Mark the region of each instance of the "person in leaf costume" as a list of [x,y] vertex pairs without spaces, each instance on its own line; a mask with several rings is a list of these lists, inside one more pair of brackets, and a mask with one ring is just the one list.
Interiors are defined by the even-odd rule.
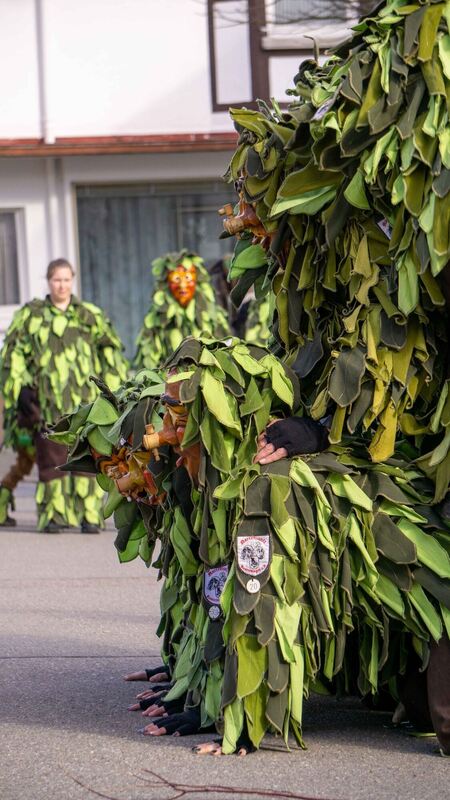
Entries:
[[370,433],[369,454],[375,463],[391,456],[398,432],[415,438],[421,449],[421,467],[436,483],[436,503],[446,495],[450,474],[448,419],[448,326],[444,295],[449,258],[450,168],[448,90],[450,75],[448,3],[395,1],[382,3],[357,25],[350,40],[320,67],[313,61],[303,62],[295,79],[292,102],[287,112],[262,104],[260,110],[233,109],[231,114],[241,138],[227,175],[239,186],[240,212],[226,222],[229,232],[250,231],[255,245],[237,254],[231,276],[240,274],[241,294],[253,283],[274,291],[276,308],[274,334],[280,349],[301,378],[302,396],[315,420],[332,410],[330,441],[338,443],[344,434],[362,430]]
[[[235,109],[231,112],[241,139],[227,174],[239,189],[239,213],[224,222],[229,234],[253,235],[252,247],[243,239],[237,249],[234,266],[243,294],[254,282],[261,290],[273,288],[277,310],[274,331],[279,350],[300,377],[304,405],[315,420],[332,413],[330,441],[339,444],[348,433],[364,433],[370,458],[375,464],[393,455],[398,437],[413,440],[415,464],[434,481],[434,503],[445,499],[450,478],[448,366],[450,159],[449,155],[450,3],[393,1],[380,3],[354,30],[352,37],[322,67],[313,61],[303,62],[295,79],[294,99],[286,113],[262,103],[259,112]],[[290,439],[279,437],[275,445],[266,439],[264,459],[274,459]],[[450,751],[450,699],[446,690],[446,751]],[[440,649],[446,653],[446,670],[450,661],[447,639]]]
[[[36,495],[38,514],[38,530],[57,533],[64,527],[81,525],[83,532],[96,532],[102,523],[101,506],[102,494],[97,484],[84,475],[64,476],[57,468],[66,461],[66,449],[57,443],[47,441],[44,430],[68,410],[86,402],[94,396],[95,388],[88,378],[93,372],[104,376],[114,388],[126,377],[127,367],[117,335],[102,311],[93,304],[80,302],[72,293],[73,269],[64,258],[50,262],[47,272],[49,293],[44,300],[34,299],[23,306],[15,315],[6,335],[1,354],[0,384],[5,406],[5,444],[17,448],[20,444],[21,428],[25,427],[31,432],[39,474]],[[7,481],[3,486],[11,497],[12,484]],[[30,455],[27,464],[31,470],[33,459]]]
[[[298,381],[293,372],[265,349],[239,342],[203,342],[187,339],[166,365],[169,375],[161,399],[164,412],[162,424],[157,412],[158,381],[134,389],[133,409],[107,392],[98,401],[116,403],[116,420],[106,436],[111,445],[103,455],[89,445],[89,408],[62,421],[60,435],[78,442],[72,455],[101,474],[102,485],[109,490],[109,508],[116,506],[119,556],[125,561],[142,552],[147,561],[157,535],[163,537],[160,565],[166,578],[161,597],[163,616],[160,632],[174,630],[171,615],[181,596],[186,621],[173,640],[165,636],[165,645],[172,644],[171,687],[162,700],[151,693],[149,713],[160,717],[144,729],[147,734],[186,733],[218,723],[222,743],[202,746],[200,752],[242,753],[259,746],[267,731],[287,739],[291,730],[302,747],[302,702],[311,690],[377,692],[384,686],[395,692],[396,681],[415,657],[426,665],[430,644],[450,628],[450,560],[447,527],[431,507],[434,489],[400,448],[388,463],[372,464],[364,441],[353,438],[322,452],[327,436],[314,440],[312,452],[266,465],[257,462],[258,442],[270,424],[284,415],[302,421]],[[190,509],[177,501],[173,483],[180,469],[186,470],[192,481]],[[173,703],[182,699],[184,711],[173,714]]]
[[187,336],[204,334],[219,338],[230,334],[226,312],[216,301],[208,272],[202,259],[197,255],[184,249],[179,253],[170,253],[153,261],[152,272],[154,279],[154,288],[150,309],[146,316],[136,343],[137,348],[134,364],[137,369],[143,368],[152,369],[163,363]]
[[260,298],[255,298],[251,300],[248,309],[245,327],[245,340],[249,343],[255,344],[263,346],[267,346],[270,338],[271,310],[270,298],[267,295]]
[[35,462],[35,450],[31,433],[27,428],[23,427],[17,429],[14,436],[14,444],[13,448],[16,454],[16,459],[8,471],[3,477],[0,484],[0,527],[16,527],[16,520],[8,515],[10,506],[14,511],[14,491],[16,487],[31,471]]

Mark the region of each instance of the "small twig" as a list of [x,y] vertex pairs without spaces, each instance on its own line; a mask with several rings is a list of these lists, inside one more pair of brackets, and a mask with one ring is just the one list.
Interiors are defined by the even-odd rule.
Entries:
[[79,780],[73,776],[69,775],[70,778],[77,784],[83,788],[99,797],[104,798],[107,800],[121,800],[121,798],[117,798],[100,792],[94,789],[89,786],[84,784]]
[[[177,800],[188,795],[197,794],[214,794],[245,796],[269,798],[284,798],[287,800],[332,800],[329,798],[321,798],[303,795],[287,791],[269,790],[258,790],[260,789],[248,790],[234,786],[212,785],[192,785],[172,782],[155,772],[144,767],[143,771],[151,776],[155,780],[151,781],[133,772],[132,776],[142,781],[147,786],[152,788],[171,789],[176,793],[167,800]],[[83,783],[72,775],[68,776],[77,784],[88,791],[104,800],[121,800],[121,799],[99,791]]]
[[147,773],[160,782],[156,783],[146,782],[154,788],[158,786],[169,786],[175,790],[186,794],[204,792],[202,793],[231,794],[246,795],[259,797],[287,798],[287,800],[332,800],[329,798],[320,798],[289,792],[284,792],[268,790],[246,790],[240,787],[233,786],[213,785],[195,785],[171,783],[153,771],[145,768],[144,767],[143,772]]

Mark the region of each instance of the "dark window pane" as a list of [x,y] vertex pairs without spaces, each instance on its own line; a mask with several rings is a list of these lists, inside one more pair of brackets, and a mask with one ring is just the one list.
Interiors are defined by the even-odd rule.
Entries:
[[[336,3],[329,0],[276,0],[274,7],[274,13],[275,21],[280,24],[284,23],[309,21],[318,20],[322,21],[328,19],[332,22],[336,17]],[[339,17],[345,16],[344,3],[339,3]]]
[[18,271],[17,242],[16,235],[15,215],[14,212],[0,212],[0,305],[20,304],[20,297]]
[[101,306],[115,324],[130,356],[134,353],[134,342],[149,304],[152,289],[150,267],[153,259],[169,251],[175,251],[184,247],[199,253],[209,266],[232,250],[233,242],[218,239],[223,228],[217,209],[225,203],[236,200],[234,190],[219,183],[194,184],[87,186],[77,188],[77,198],[82,297]]

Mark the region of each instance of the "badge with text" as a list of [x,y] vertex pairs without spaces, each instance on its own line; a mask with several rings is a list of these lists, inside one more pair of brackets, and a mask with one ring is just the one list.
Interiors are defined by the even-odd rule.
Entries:
[[270,562],[270,539],[269,535],[251,535],[247,536],[237,536],[237,551],[238,565],[241,571],[247,575],[254,576],[260,575],[267,570]]
[[220,598],[226,581],[228,576],[229,569],[228,565],[220,565],[215,567],[205,570],[203,581],[203,594],[205,603],[210,619],[214,620],[218,619],[221,613],[220,604]]

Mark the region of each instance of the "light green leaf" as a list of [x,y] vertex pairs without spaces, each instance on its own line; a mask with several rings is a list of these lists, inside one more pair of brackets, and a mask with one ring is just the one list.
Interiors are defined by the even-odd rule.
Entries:
[[258,689],[264,677],[267,666],[267,648],[260,646],[256,636],[250,636],[244,634],[238,638],[236,644],[238,656],[238,663],[237,692],[239,697],[242,698],[253,693]]
[[233,702],[225,707],[224,712],[224,732],[222,746],[222,752],[225,754],[230,754],[234,752],[236,748],[237,741],[242,731],[244,719],[244,709],[242,701],[237,697]]
[[87,417],[88,422],[98,425],[106,425],[113,424],[118,418],[118,413],[112,403],[101,395],[97,397],[92,406]]
[[435,641],[439,640],[442,634],[442,622],[437,611],[426,595],[421,586],[415,582],[408,593],[408,597],[427,627]]
[[56,314],[53,319],[52,324],[52,329],[55,334],[60,338],[64,333],[68,324],[68,318],[63,314]]
[[450,578],[450,557],[446,551],[432,535],[427,533],[408,520],[403,519],[397,522],[398,528],[416,545],[418,560],[425,565],[442,578]]

